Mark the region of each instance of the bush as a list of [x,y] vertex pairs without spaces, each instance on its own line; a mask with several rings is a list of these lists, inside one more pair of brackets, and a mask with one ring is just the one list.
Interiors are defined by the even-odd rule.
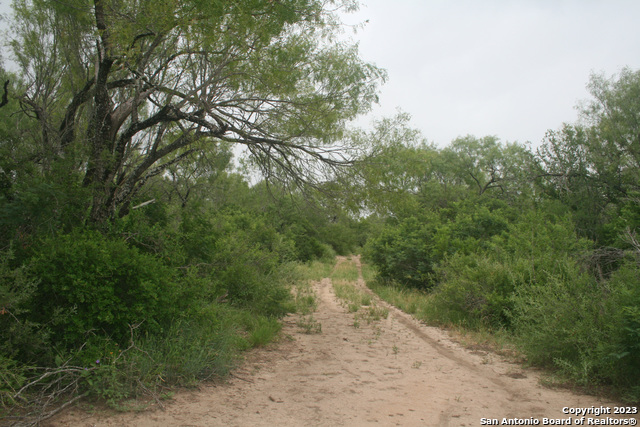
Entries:
[[24,266],[14,268],[10,265],[14,255],[10,251],[0,252],[0,356],[23,361],[27,363],[34,362],[49,346],[48,330],[39,323],[32,320],[30,316],[33,309],[30,305],[31,299],[36,291],[38,282],[27,275]]
[[26,383],[27,379],[22,367],[16,361],[4,356],[3,354],[0,354],[0,418],[2,417],[4,408],[9,407],[16,404],[15,396],[17,391]]
[[459,250],[444,259],[436,269],[438,285],[434,290],[433,304],[438,305],[438,311],[444,318],[440,321],[485,326],[495,328],[510,328],[514,293],[523,287],[543,286],[553,278],[563,280],[574,276],[578,259],[589,245],[587,241],[578,238],[573,229],[573,225],[568,218],[542,214],[534,211],[527,213],[509,226],[507,231],[475,245],[475,250],[470,251],[472,244],[467,240],[467,250]]
[[592,277],[584,273],[576,266],[568,277],[553,277],[546,285],[525,287],[519,290],[514,301],[513,321],[520,346],[532,363],[557,368],[571,379],[581,384],[606,384],[628,389],[640,387],[640,289],[636,286],[640,279],[640,272],[637,266],[629,266],[620,270],[607,282],[599,283]]
[[437,283],[436,270],[443,261],[454,254],[467,255],[485,250],[490,246],[491,238],[508,229],[508,221],[503,216],[503,204],[486,200],[479,200],[477,205],[465,203],[454,203],[452,208],[439,210],[438,214],[424,212],[417,216],[406,218],[395,224],[388,224],[378,236],[370,241],[365,249],[365,255],[377,267],[382,278],[392,280],[404,285],[424,290],[432,289]]
[[510,266],[502,263],[485,255],[457,255],[448,259],[442,267],[438,269],[441,282],[435,290],[431,304],[441,307],[438,311],[442,317],[440,322],[484,326],[499,328],[508,326],[509,322],[508,314],[512,307],[512,295],[517,283],[522,282],[516,276],[518,271],[513,271]]
[[97,232],[84,230],[58,236],[44,240],[30,263],[29,270],[30,276],[38,278],[39,284],[28,304],[29,318],[38,323],[47,324],[51,332],[51,340],[62,347],[72,348],[80,346],[87,341],[92,334],[109,337],[116,343],[125,344],[130,334],[130,326],[144,322],[143,330],[158,331],[173,317],[177,294],[176,272],[165,266],[156,256],[142,253],[121,240],[107,237]]
[[433,258],[433,237],[435,233],[435,227],[432,221],[410,217],[395,225],[388,225],[379,236],[370,240],[365,249],[365,255],[377,268],[382,278],[393,280],[412,287],[423,289],[427,289],[433,286],[433,277],[435,260]]
[[286,272],[282,265],[293,258],[293,243],[277,232],[263,216],[238,209],[228,209],[213,213],[206,213],[195,211],[185,212],[180,227],[179,243],[185,255],[184,262],[192,267],[207,282],[208,298],[212,301],[218,299],[228,301],[238,307],[249,308],[256,313],[271,316],[282,316],[291,309],[290,302],[291,296],[289,290],[284,284]]
[[616,272],[606,284],[605,290],[610,294],[607,299],[606,310],[605,327],[608,332],[609,340],[614,348],[607,356],[612,357],[615,362],[613,368],[608,374],[613,383],[624,387],[636,389],[636,398],[640,398],[640,286],[640,266],[637,260],[628,260],[626,264]]
[[274,339],[280,329],[280,324],[276,319],[261,316],[223,304],[202,304],[187,317],[175,319],[162,333],[143,333],[136,330],[131,343],[125,349],[112,345],[106,346],[84,379],[84,384],[90,393],[105,400],[111,404],[121,405],[120,400],[144,394],[155,393],[171,385],[194,386],[200,381],[215,377],[223,377],[232,369],[238,360],[239,352],[253,346],[264,345]]

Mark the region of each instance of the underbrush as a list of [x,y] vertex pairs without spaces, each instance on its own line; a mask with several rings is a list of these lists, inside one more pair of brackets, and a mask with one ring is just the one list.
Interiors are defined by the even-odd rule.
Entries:
[[[51,367],[35,367],[20,365],[6,358],[0,359],[0,377],[4,380],[0,390],[2,401],[2,419],[7,421],[16,420],[35,423],[52,415],[68,404],[85,397],[101,400],[113,408],[123,410],[154,404],[160,404],[163,397],[175,387],[191,387],[202,381],[226,376],[240,360],[242,351],[255,346],[265,345],[276,337],[281,326],[276,318],[259,315],[226,305],[213,303],[203,307],[197,315],[175,320],[161,333],[142,333],[139,325],[130,327],[130,340],[124,347],[108,339],[93,340],[90,345],[84,345],[74,351],[56,357],[56,364]],[[83,362],[90,354],[92,358],[90,362]]]
[[213,213],[183,212],[176,224],[157,227],[143,217],[129,217],[113,224],[108,232],[83,228],[44,237],[17,260],[10,248],[0,253],[0,420],[37,423],[65,405],[84,397],[99,399],[117,408],[124,407],[122,402],[140,399],[160,404],[162,395],[172,387],[194,385],[206,379],[224,377],[234,366],[243,350],[267,344],[277,336],[281,327],[279,318],[296,309],[290,290],[300,275],[291,261],[291,244],[278,235],[264,219],[235,211]]
[[486,209],[479,208],[470,213],[441,210],[445,217],[430,215],[389,223],[382,234],[367,245],[365,253],[378,270],[378,278],[366,281],[382,298],[430,324],[452,327],[481,334],[498,336],[517,348],[530,364],[548,369],[572,384],[593,389],[613,389],[625,400],[640,401],[640,253],[630,228],[616,241],[620,248],[596,248],[594,242],[578,235],[572,215],[549,203],[538,209],[526,210],[520,215],[506,216],[500,204]]

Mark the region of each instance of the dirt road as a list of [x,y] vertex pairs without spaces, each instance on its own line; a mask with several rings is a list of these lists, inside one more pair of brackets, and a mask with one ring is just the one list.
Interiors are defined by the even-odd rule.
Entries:
[[[297,324],[295,315],[284,320],[284,339],[276,345],[253,352],[226,385],[204,386],[198,391],[180,393],[162,410],[158,409],[132,414],[88,414],[75,410],[68,411],[47,424],[53,426],[332,426],[390,425],[413,426],[466,426],[489,425],[494,420],[501,424],[504,419],[536,420],[543,426],[546,419],[580,422],[580,417],[562,412],[564,408],[613,408],[620,405],[539,386],[537,373],[503,361],[494,354],[464,349],[449,338],[445,331],[420,324],[407,315],[376,299],[375,304],[389,309],[388,318],[355,326],[354,315],[337,300],[329,278],[313,284],[319,303],[314,318],[321,323],[322,333],[305,334]],[[615,415],[587,416],[598,420]],[[365,289],[361,276],[355,286]],[[353,258],[359,268],[359,258]]]

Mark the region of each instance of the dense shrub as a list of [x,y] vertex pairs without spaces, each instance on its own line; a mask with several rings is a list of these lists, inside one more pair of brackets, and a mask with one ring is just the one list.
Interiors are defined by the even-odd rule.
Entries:
[[640,285],[640,265],[637,259],[624,266],[614,274],[608,283],[611,292],[609,312],[618,322],[613,322],[610,328],[611,336],[615,341],[616,348],[612,355],[616,361],[615,368],[611,373],[612,380],[617,383],[635,388],[636,397],[640,397]]
[[508,229],[508,219],[504,217],[504,203],[481,200],[477,205],[467,202],[453,203],[451,207],[435,213],[423,212],[387,225],[378,236],[370,240],[365,249],[365,255],[377,268],[382,278],[396,281],[404,285],[421,289],[430,289],[438,283],[435,273],[439,265],[452,255],[469,255],[488,248],[493,237]]
[[33,308],[30,302],[37,288],[38,280],[27,276],[25,266],[11,267],[13,256],[12,251],[0,252],[0,357],[19,360],[29,363],[33,362],[48,348],[49,342],[48,329],[30,317]]
[[517,277],[519,272],[510,268],[508,264],[503,263],[483,254],[457,255],[450,258],[438,269],[440,281],[433,294],[432,304],[439,307],[440,321],[446,323],[464,324],[468,326],[488,326],[498,328],[509,325],[508,313],[512,305],[512,295],[517,283],[521,282],[521,277]]
[[81,346],[92,334],[109,337],[116,343],[125,343],[130,333],[130,326],[144,322],[143,330],[158,331],[173,317],[177,293],[176,273],[166,266],[155,256],[143,253],[120,239],[108,237],[95,231],[78,230],[68,234],[64,234],[44,240],[31,260],[29,273],[38,280],[37,288],[27,304],[30,319],[41,324],[46,324],[51,333],[52,342],[59,346],[71,348]]
[[[223,375],[233,366],[238,351],[270,342],[281,328],[277,318],[293,309],[288,284],[296,277],[288,261],[295,258],[294,243],[275,230],[266,216],[237,208],[216,211],[197,208],[171,211],[159,205],[153,212],[137,211],[111,223],[101,231],[82,229],[41,238],[28,252],[30,257],[25,265],[15,262],[10,252],[2,253],[0,259],[0,339],[0,378],[7,384],[0,387],[0,404],[10,405],[15,390],[43,369],[54,369],[66,363],[87,367],[80,378],[72,373],[64,378],[65,384],[77,384],[77,388],[113,402],[123,398],[170,384],[188,385],[211,376]],[[28,390],[48,390],[45,378],[32,383]]]
[[389,225],[376,237],[370,240],[365,249],[365,255],[378,269],[379,273],[383,278],[397,281],[410,286],[426,290],[434,285],[433,279],[434,267],[437,261],[434,257],[434,243],[433,238],[436,232],[435,221],[425,218],[410,217],[401,221],[396,225]]
[[608,384],[627,388],[640,387],[640,311],[640,291],[638,287],[640,272],[637,265],[630,265],[618,271],[608,282],[599,283],[592,277],[582,272],[576,267],[568,277],[555,277],[543,286],[537,285],[520,288],[516,295],[513,319],[519,344],[531,362],[536,364],[556,367],[574,380],[582,384]]
[[439,311],[447,318],[441,320],[458,323],[463,321],[468,324],[481,325],[497,328],[510,327],[514,293],[524,286],[544,286],[548,281],[557,279],[566,280],[574,275],[578,267],[577,260],[589,248],[589,242],[577,237],[569,218],[534,212],[529,212],[510,225],[506,232],[483,240],[481,244],[474,244],[475,251],[458,251],[442,260],[437,269],[437,286],[434,290],[434,303],[440,306]]
[[248,308],[257,313],[276,316],[281,316],[289,310],[290,295],[287,287],[283,285],[283,264],[295,257],[292,242],[277,232],[263,216],[236,209],[231,209],[212,213],[194,212],[186,213],[180,226],[179,241],[184,250],[185,258],[184,262],[196,269],[202,277],[206,277],[210,297],[231,302],[236,306]]

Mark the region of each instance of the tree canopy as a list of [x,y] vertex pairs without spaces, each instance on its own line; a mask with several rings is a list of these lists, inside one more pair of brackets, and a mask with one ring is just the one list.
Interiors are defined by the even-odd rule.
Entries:
[[347,121],[366,110],[375,99],[377,86],[385,72],[359,59],[356,47],[332,37],[340,23],[335,10],[356,8],[352,1],[296,0],[248,0],[218,1],[184,0],[150,1],[100,0],[72,2],[45,0],[16,0],[11,49],[21,71],[13,90],[26,117],[21,136],[36,147],[30,158],[44,170],[59,159],[73,157],[72,167],[81,175],[82,186],[92,191],[90,221],[99,222],[127,211],[132,199],[145,182],[207,145],[222,142],[244,144],[265,176],[312,181],[324,169],[349,161],[335,146]]

